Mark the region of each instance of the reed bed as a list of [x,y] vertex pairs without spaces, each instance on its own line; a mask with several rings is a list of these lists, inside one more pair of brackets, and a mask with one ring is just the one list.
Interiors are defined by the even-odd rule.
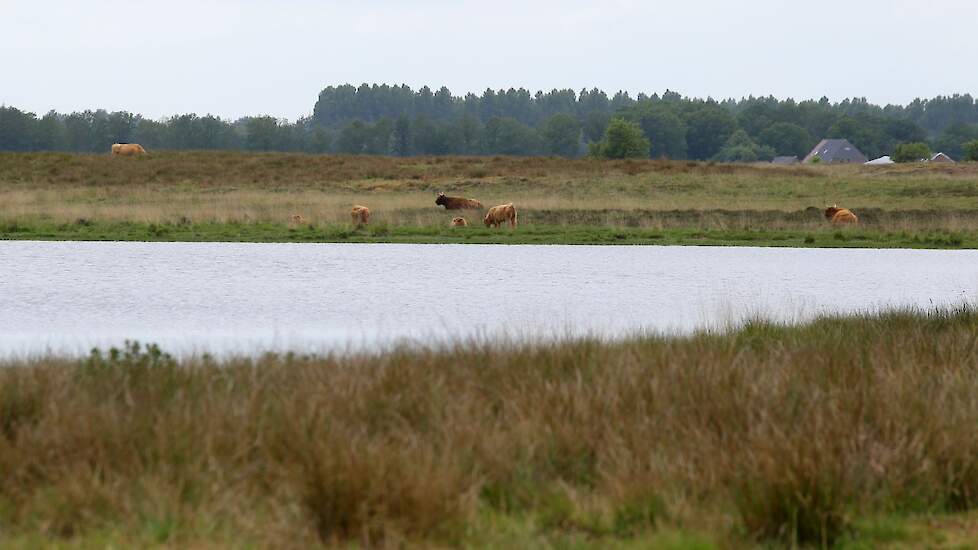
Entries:
[[884,313],[818,320],[795,328],[755,321],[732,333],[632,338],[615,344],[588,339],[527,345],[467,341],[448,348],[403,348],[383,353],[316,357],[270,355],[216,361],[205,356],[177,361],[153,347],[132,346],[76,360],[53,357],[3,362],[0,369],[0,538],[31,544],[87,542],[97,545],[244,545],[299,548],[317,545],[514,547],[543,546],[603,547],[626,544],[649,548],[664,540],[699,548],[802,544],[825,547],[859,539],[858,520],[865,516],[961,512],[978,506],[978,312],[964,308],[954,311]]

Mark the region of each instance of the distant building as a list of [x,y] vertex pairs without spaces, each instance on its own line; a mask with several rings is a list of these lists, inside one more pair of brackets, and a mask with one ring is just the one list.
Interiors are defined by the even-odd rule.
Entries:
[[799,163],[799,159],[795,156],[776,156],[771,162],[772,164],[779,165],[791,165]]
[[873,160],[866,162],[865,165],[885,165],[894,164],[894,162],[889,155],[883,156]]
[[819,158],[820,162],[833,164],[838,163],[844,163],[863,164],[868,161],[867,157],[862,153],[846,139],[824,139],[804,158],[803,163],[811,163],[815,157]]
[[956,162],[947,155],[942,152],[939,152],[931,157],[930,162],[943,163],[954,163]]

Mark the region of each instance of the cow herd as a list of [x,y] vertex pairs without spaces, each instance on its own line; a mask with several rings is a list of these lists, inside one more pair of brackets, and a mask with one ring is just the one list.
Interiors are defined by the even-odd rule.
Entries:
[[[486,227],[499,227],[507,223],[514,230],[517,226],[517,212],[512,202],[491,207],[483,220]],[[477,200],[459,197],[453,197],[447,196],[443,193],[439,193],[435,201],[436,206],[445,206],[445,210],[480,210],[484,208],[482,203]],[[351,210],[351,216],[352,224],[356,227],[368,225],[371,217],[370,209],[362,205],[354,205]],[[450,227],[467,227],[469,224],[465,217],[458,216],[451,218]],[[293,214],[290,219],[291,225],[297,225],[305,222],[305,218],[299,214]]]

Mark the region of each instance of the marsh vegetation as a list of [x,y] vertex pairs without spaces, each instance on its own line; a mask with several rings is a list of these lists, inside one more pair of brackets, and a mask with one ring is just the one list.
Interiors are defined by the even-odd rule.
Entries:
[[135,545],[251,544],[284,547],[320,544],[608,547],[614,545],[689,547],[752,547],[758,543],[827,545],[914,545],[916,517],[951,517],[978,507],[978,353],[975,346],[978,315],[966,308],[948,312],[901,312],[819,320],[793,328],[756,321],[733,333],[641,338],[612,344],[590,339],[517,346],[473,341],[439,349],[403,348],[383,353],[312,357],[277,355],[216,361],[205,356],[177,361],[153,346],[94,352],[85,359],[4,360],[0,371],[0,534],[24,545],[48,541]]

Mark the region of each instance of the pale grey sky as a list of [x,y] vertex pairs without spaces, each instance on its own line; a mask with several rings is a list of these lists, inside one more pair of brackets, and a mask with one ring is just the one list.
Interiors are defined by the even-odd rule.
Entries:
[[956,93],[978,93],[977,1],[973,0],[822,0],[807,2],[782,0],[562,1],[499,0],[490,2],[436,0],[339,2],[303,0],[257,1],[191,0],[152,1],[0,0],[0,102],[39,113],[100,108],[131,111],[154,118],[187,112],[210,113],[229,118],[263,113],[293,119],[310,113],[319,91],[328,84],[384,83],[449,87],[456,94],[511,87],[538,89],[597,87],[606,91],[660,92],[668,88],[689,96],[722,98],[770,94],[798,99],[864,96],[875,103],[906,103],[914,98]]

